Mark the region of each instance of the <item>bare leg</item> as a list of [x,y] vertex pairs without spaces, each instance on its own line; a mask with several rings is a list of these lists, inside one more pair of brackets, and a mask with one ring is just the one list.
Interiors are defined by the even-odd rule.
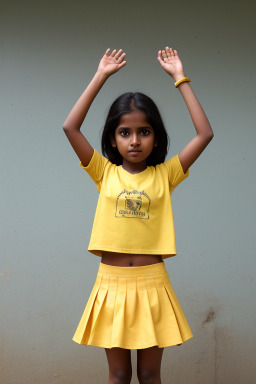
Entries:
[[138,379],[140,384],[161,384],[161,373],[160,375],[162,357],[164,348],[159,348],[156,346],[144,349],[137,349],[137,373]]
[[105,348],[107,356],[109,367],[109,384],[130,384],[132,376],[131,351],[127,349],[117,348],[110,348],[112,349]]

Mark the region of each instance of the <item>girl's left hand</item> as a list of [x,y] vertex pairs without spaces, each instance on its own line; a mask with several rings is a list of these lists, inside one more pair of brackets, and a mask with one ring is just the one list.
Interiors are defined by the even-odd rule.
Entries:
[[172,48],[166,47],[166,49],[164,50],[159,50],[158,52],[158,56],[157,58],[164,70],[173,78],[175,82],[185,77],[183,66],[180,59],[179,60],[178,54],[176,50],[172,50]]

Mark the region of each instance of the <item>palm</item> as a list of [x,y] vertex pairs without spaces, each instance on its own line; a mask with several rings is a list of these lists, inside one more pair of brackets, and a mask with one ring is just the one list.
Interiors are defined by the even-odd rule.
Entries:
[[183,66],[180,59],[179,58],[176,50],[173,51],[172,48],[170,48],[166,47],[166,49],[158,52],[158,60],[165,71],[173,77],[177,76],[180,74],[184,74]]
[[105,54],[102,58],[99,64],[98,70],[109,76],[116,72],[126,64],[126,61],[123,60],[126,54],[122,52],[121,48],[118,52],[114,49],[111,54],[109,49],[108,49]]

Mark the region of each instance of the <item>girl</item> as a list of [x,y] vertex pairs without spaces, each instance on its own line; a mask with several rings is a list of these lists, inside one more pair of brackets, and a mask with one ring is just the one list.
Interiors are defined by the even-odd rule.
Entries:
[[189,175],[189,169],[203,151],[213,137],[211,126],[189,83],[190,79],[185,76],[182,64],[176,50],[168,47],[158,52],[158,60],[163,69],[172,77],[186,103],[196,131],[196,135],[179,154],[164,162],[168,148],[168,137],[157,107],[149,97],[140,93],[126,93],[117,98],[111,106],[103,132],[101,145],[103,156],[92,147],[79,130],[94,99],[107,79],[126,65],[125,54],[120,50],[107,50],[100,62],[96,74],[69,114],[63,126],[66,135],[80,160],[80,165],[95,182],[99,193],[99,198],[88,249],[91,253],[101,257],[96,281],[73,339],[77,343],[97,346],[105,348],[109,367],[109,383],[130,383],[132,374],[130,349],[137,349],[137,375],[140,383],[150,383],[161,384],[160,367],[164,347],[181,344],[193,336],[170,282],[163,260],[176,254],[172,209],[170,195],[176,186]]

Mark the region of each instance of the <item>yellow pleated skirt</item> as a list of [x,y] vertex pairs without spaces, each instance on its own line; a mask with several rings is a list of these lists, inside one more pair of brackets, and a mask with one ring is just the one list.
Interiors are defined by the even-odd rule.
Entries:
[[193,337],[192,333],[172,287],[165,266],[164,262],[157,263],[144,266],[127,267],[111,266],[100,262],[96,280],[79,324],[72,340],[80,344],[84,344],[107,348],[117,347],[127,349],[143,349],[155,346],[161,348],[180,344]]

